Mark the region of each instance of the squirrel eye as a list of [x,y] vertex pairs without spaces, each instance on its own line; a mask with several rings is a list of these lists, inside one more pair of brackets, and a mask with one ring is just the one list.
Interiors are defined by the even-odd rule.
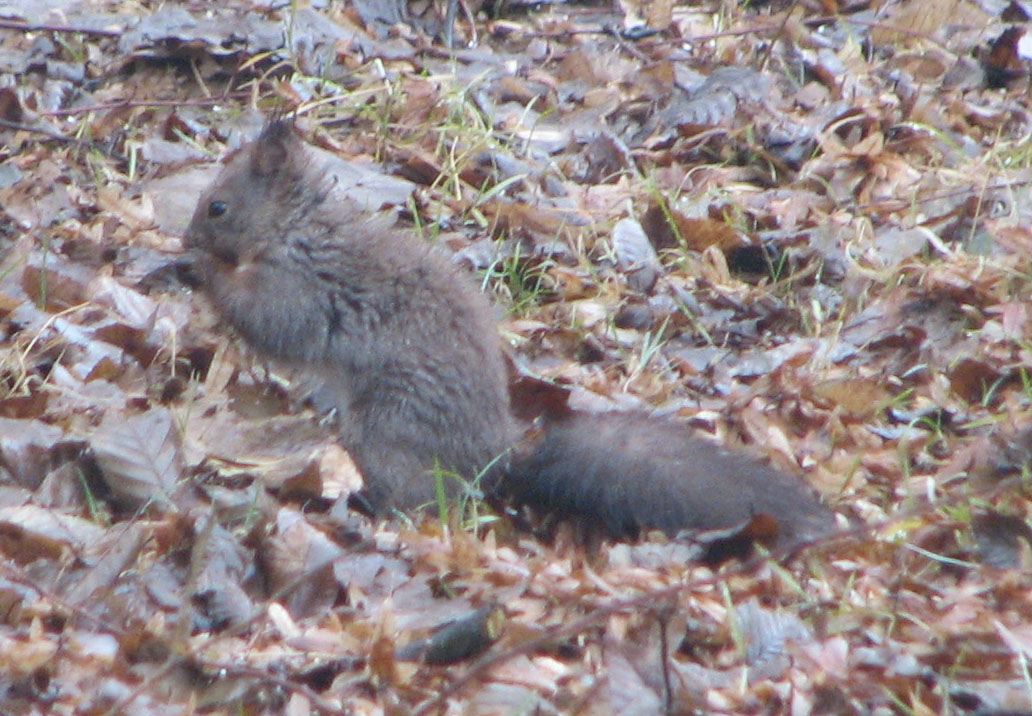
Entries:
[[208,218],[216,218],[222,216],[227,210],[227,205],[224,201],[214,200],[209,203],[207,211]]

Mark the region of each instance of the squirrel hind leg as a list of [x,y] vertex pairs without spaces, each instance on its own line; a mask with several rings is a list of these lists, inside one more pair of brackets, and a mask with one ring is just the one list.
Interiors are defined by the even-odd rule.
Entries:
[[435,511],[439,489],[443,488],[446,497],[450,500],[463,495],[465,482],[476,477],[476,468],[472,466],[473,459],[465,455],[437,456],[428,448],[399,436],[395,438],[366,439],[358,441],[349,450],[365,482],[365,487],[355,499],[356,510],[378,517],[386,516],[391,510],[410,511],[428,507]]
[[371,513],[375,517],[385,517],[392,509],[411,510],[431,501],[434,493],[432,473],[411,448],[386,438],[374,440],[363,440],[346,446],[365,482],[365,487],[355,497],[355,505],[359,512]]

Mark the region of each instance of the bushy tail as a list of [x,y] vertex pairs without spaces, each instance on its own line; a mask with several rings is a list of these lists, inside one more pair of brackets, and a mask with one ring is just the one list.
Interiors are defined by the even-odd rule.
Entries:
[[788,547],[832,533],[836,525],[834,516],[801,480],[741,454],[733,453],[692,436],[690,429],[673,421],[626,413],[578,414],[547,424],[539,437],[519,450],[501,488],[509,501],[571,520],[588,529],[616,539],[634,538],[646,530],[660,530],[672,536],[683,530],[723,530],[744,526],[757,519],[771,526],[769,543],[779,548]]

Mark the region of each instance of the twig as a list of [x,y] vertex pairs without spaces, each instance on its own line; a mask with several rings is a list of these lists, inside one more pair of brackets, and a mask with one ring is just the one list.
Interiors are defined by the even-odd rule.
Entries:
[[668,628],[672,610],[664,607],[657,616],[657,622],[659,633],[660,662],[662,666],[662,677],[664,692],[665,713],[673,713],[673,693],[670,676],[670,657],[668,639]]
[[104,37],[120,37],[125,31],[59,25],[41,24],[32,24],[11,20],[0,20],[0,29],[8,29],[19,30],[27,32],[53,32],[92,35]]
[[[886,211],[897,211],[907,208],[913,203],[922,204],[971,194],[973,187],[962,187],[957,189],[937,192],[914,199],[885,199],[856,205],[859,212],[869,212],[877,210]],[[1030,185],[1032,180],[1025,179],[1013,181],[1008,181],[985,186],[981,191],[990,192]],[[933,223],[942,217],[937,216],[928,218],[923,225]]]
[[778,41],[784,35],[786,27],[793,13],[798,5],[799,0],[793,0],[792,4],[784,13],[782,20],[775,33],[773,38],[767,45],[759,65],[759,71],[764,73],[769,62],[772,52]]
[[255,682],[272,684],[286,691],[301,694],[310,701],[312,706],[317,710],[333,716],[343,716],[351,712],[332,703],[327,699],[319,694],[307,684],[296,682],[287,677],[280,676],[257,668],[228,663],[224,665],[214,662],[207,662],[204,666],[225,672],[227,677],[234,676],[253,680]]
[[227,100],[248,97],[250,93],[242,92],[231,92],[214,97],[195,99],[173,100],[124,100],[102,104],[81,106],[51,110],[39,113],[45,116],[71,116],[93,112],[101,112],[128,108],[160,106],[165,107],[208,106],[221,103]]
[[0,126],[18,131],[24,131],[34,133],[42,134],[56,140],[72,143],[84,143],[81,139],[64,135],[54,130],[45,127],[35,126],[3,119],[0,119]]

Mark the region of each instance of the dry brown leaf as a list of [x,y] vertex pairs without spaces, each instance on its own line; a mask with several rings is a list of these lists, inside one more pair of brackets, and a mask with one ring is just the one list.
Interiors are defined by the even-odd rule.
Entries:
[[142,414],[130,415],[114,410],[109,411],[100,425],[87,438],[98,464],[103,472],[105,483],[117,499],[136,507],[153,503],[163,509],[176,510],[177,498],[185,492],[185,485],[181,482],[185,476],[179,434],[170,412],[164,408],[154,408]]
[[11,507],[0,507],[0,550],[10,558],[29,563],[36,559],[47,559],[62,560],[71,555],[81,555],[105,533],[102,527],[90,521],[58,511],[29,505]]
[[964,25],[975,27],[985,27],[989,21],[987,14],[975,3],[965,0],[919,0],[915,2],[893,5],[886,16],[885,21],[871,30],[871,39],[879,45],[889,45],[920,46],[928,44],[929,40],[938,39],[944,27],[949,24]]
[[302,514],[284,507],[276,517],[276,533],[265,540],[260,558],[268,571],[268,585],[270,590],[286,608],[294,619],[301,619],[324,611],[336,601],[339,587],[334,572],[333,564],[344,552],[320,531],[308,523]]
[[18,420],[0,417],[0,464],[6,476],[6,480],[33,489],[39,486],[51,465],[55,448],[64,437],[64,432],[58,427],[36,420]]
[[815,397],[830,404],[834,408],[843,410],[846,414],[859,419],[867,419],[872,417],[885,407],[892,397],[883,379],[879,377],[845,378],[826,381],[815,385],[813,391]]

